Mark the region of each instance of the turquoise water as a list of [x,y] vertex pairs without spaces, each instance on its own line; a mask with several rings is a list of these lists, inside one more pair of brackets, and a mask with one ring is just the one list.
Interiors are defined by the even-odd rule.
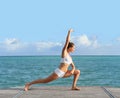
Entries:
[[[60,61],[60,56],[5,56],[1,56],[0,59],[0,88],[7,88],[11,87],[24,86],[25,83],[31,81],[35,79],[44,78],[51,74],[58,66]],[[75,64],[76,68],[81,70],[81,75],[79,79],[77,84],[80,86],[105,86],[120,87],[120,56],[72,56]],[[46,85],[66,85],[70,86],[72,83],[73,76],[68,78],[61,78],[50,83],[46,84],[39,84],[39,86]]]

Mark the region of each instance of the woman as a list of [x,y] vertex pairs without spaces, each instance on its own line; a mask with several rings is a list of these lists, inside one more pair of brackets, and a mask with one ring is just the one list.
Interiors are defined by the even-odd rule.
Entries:
[[[70,41],[70,35],[72,31],[73,33],[73,29],[71,29],[68,31],[68,35],[67,35],[65,44],[62,50],[61,59],[60,65],[51,75],[44,79],[39,79],[26,84],[24,90],[27,91],[28,91],[29,87],[33,84],[43,83],[47,83],[57,79],[60,78],[64,78],[74,75],[74,78],[72,86],[72,90],[80,90],[77,86],[76,88],[76,84],[80,74],[80,70],[75,69],[75,66],[70,55],[70,53],[74,51],[75,49],[75,47],[73,43],[71,42]],[[72,70],[68,70],[68,68],[71,64],[72,68]]]

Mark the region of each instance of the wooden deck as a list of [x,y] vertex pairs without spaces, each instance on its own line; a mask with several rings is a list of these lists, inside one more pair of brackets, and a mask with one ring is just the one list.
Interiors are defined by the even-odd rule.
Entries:
[[104,87],[94,86],[88,87],[82,86],[84,87],[79,87],[82,89],[79,91],[75,91],[71,90],[71,88],[67,86],[66,87],[64,86],[65,87],[57,86],[44,86],[40,87],[31,87],[29,91],[27,91],[27,92],[23,90],[23,87],[16,88],[6,89],[1,89],[0,92],[0,98],[120,98],[120,88]]

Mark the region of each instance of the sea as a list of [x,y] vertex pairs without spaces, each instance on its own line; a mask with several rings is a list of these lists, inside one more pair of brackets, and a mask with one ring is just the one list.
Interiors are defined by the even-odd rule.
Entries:
[[[37,79],[41,79],[45,78],[51,74],[60,64],[60,59],[61,57],[59,55],[55,56],[51,55],[53,56],[44,55],[46,56],[0,56],[0,88],[7,88],[24,86],[25,84],[26,83]],[[105,86],[116,87],[120,87],[120,56],[112,55],[72,55],[73,61],[77,70],[78,68],[81,72],[79,79],[77,83],[78,86]],[[38,84],[34,86],[72,86],[73,76],[70,77],[66,78],[60,78],[56,80],[46,84]],[[69,67],[69,71],[71,68],[72,67]]]

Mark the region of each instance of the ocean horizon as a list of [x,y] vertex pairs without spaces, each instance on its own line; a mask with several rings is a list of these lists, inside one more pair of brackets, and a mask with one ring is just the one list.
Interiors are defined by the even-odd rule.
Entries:
[[[47,77],[49,75],[59,66],[60,62],[60,55],[40,55],[42,56],[36,55],[38,56],[0,56],[0,88],[6,88],[22,86],[27,82],[29,82],[36,79],[43,78]],[[81,74],[77,83],[78,86],[103,86],[120,87],[120,70],[119,72],[120,66],[120,55],[72,55],[74,64],[75,64],[76,68],[76,69],[80,69],[81,73]],[[66,78],[61,78],[47,84],[39,84],[35,86],[42,86],[46,85],[53,86],[61,86],[59,85],[66,86],[70,86],[72,85],[73,77],[74,76]]]

